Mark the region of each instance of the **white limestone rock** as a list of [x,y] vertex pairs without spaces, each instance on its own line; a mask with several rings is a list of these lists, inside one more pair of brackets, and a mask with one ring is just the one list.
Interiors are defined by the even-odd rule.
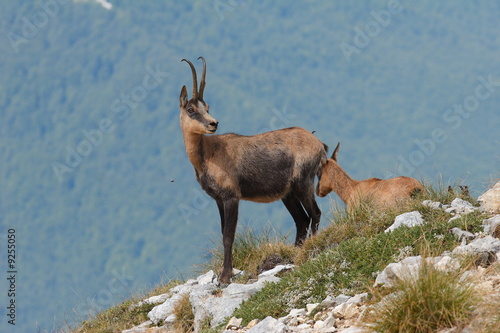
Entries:
[[213,270],[210,270],[210,271],[202,275],[197,278],[197,283],[200,285],[206,285],[211,283],[214,284],[218,284],[214,282],[218,281],[217,280],[217,277]]
[[308,316],[317,308],[320,303],[313,303],[309,304],[306,304],[306,312],[307,310],[306,315]]
[[346,319],[353,318],[359,315],[360,313],[358,307],[355,303],[350,303],[346,302],[335,307],[332,311],[333,315],[337,318],[342,319]]
[[440,202],[438,202],[430,200],[424,200],[422,203],[423,206],[426,206],[435,209],[443,209],[443,204]]
[[449,208],[445,209],[445,213],[446,212],[453,214],[467,214],[472,212],[476,210],[478,210],[479,209],[475,207],[469,202],[459,198],[455,198],[451,203]]
[[484,232],[494,237],[499,238],[500,238],[500,214],[498,214],[488,219],[485,219],[482,224],[484,229]]
[[257,324],[247,331],[247,333],[286,333],[287,329],[285,324],[281,323],[276,319],[272,317],[269,316]]
[[226,326],[226,330],[233,329],[239,329],[241,326],[242,322],[242,318],[240,318],[232,317],[229,321],[227,325]]
[[470,241],[474,239],[475,237],[473,233],[466,231],[460,229],[460,228],[455,227],[450,230],[452,234],[454,234],[457,238],[460,241],[464,240],[465,241]]
[[258,277],[260,279],[267,276],[274,276],[279,273],[283,271],[290,270],[294,268],[296,266],[291,264],[287,264],[285,265],[278,265],[272,269],[267,271],[262,272]]
[[368,299],[368,293],[360,293],[362,294],[357,294],[346,301],[346,303],[350,304],[361,305]]
[[470,254],[477,255],[483,253],[496,253],[499,257],[500,247],[500,239],[498,239],[488,235],[488,236],[481,238],[476,239],[470,243],[466,245],[462,245],[455,248],[452,252],[452,254]]
[[410,227],[411,227],[424,224],[424,221],[422,216],[420,212],[416,211],[405,213],[399,215],[395,218],[395,222],[390,227],[385,230],[385,232],[390,232],[403,225]]
[[[402,279],[413,278],[418,278],[419,270],[421,264],[423,260],[421,256],[411,256],[413,257],[408,257],[397,263],[392,263],[386,266],[386,267],[377,277],[374,286],[383,285],[390,288],[394,286],[396,282]],[[426,262],[433,265],[437,269],[444,271],[457,270],[460,265],[457,260],[448,256],[440,256],[438,257],[426,258]]]
[[222,290],[222,294],[215,298],[211,289],[202,290],[190,293],[190,299],[195,317],[194,321],[195,331],[200,328],[207,317],[211,318],[210,323],[212,327],[216,326],[222,323],[226,317],[231,316],[235,309],[239,307],[241,303],[262,289],[266,283],[273,282],[278,282],[280,278],[270,275],[265,275],[255,282],[250,284],[244,284],[232,283]]
[[494,186],[479,197],[478,201],[480,205],[480,209],[485,212],[496,214],[500,213],[500,180]]

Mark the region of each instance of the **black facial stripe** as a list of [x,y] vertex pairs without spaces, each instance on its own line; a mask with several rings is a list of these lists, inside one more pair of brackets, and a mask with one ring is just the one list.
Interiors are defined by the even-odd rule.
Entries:
[[213,122],[213,119],[208,119],[204,114],[200,112],[195,110],[195,111],[191,113],[187,112],[188,116],[193,119],[201,123],[206,126],[211,125],[209,124]]
[[203,116],[201,113],[195,110],[195,111],[191,113],[187,112],[188,116],[191,118],[200,122],[203,122],[204,117]]

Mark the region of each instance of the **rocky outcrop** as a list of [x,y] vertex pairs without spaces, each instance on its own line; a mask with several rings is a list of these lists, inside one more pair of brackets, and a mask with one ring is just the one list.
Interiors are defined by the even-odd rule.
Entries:
[[[232,283],[224,287],[219,285],[216,274],[211,271],[171,289],[169,293],[148,298],[136,305],[147,303],[156,305],[147,316],[151,320],[122,333],[173,332],[172,326],[176,319],[172,311],[179,300],[188,295],[194,315],[194,332],[199,331],[201,325],[209,320],[211,327],[215,327],[226,321],[240,305],[244,301],[262,289],[266,283],[274,283],[281,279],[276,275],[284,270],[294,269],[294,265],[279,265],[274,268],[261,273],[257,279],[246,284]],[[364,293],[352,297],[344,295],[329,295],[320,303],[308,304],[303,309],[292,309],[286,316],[279,318],[268,317],[262,320],[253,320],[243,327],[241,318],[231,318],[222,333],[286,333],[290,332],[305,333],[313,332],[326,333],[332,332],[355,333],[363,332],[362,318],[369,308],[366,302],[368,294]],[[375,286],[393,287],[396,282],[409,276],[417,277],[424,261],[442,271],[456,271],[460,266],[460,258],[467,257],[478,258],[475,263],[478,270],[500,260],[500,214],[483,220],[484,232],[472,233],[456,228],[449,229],[462,243],[453,250],[437,257],[425,258],[418,256],[407,257],[386,266],[376,277]],[[444,205],[438,202],[426,201],[423,204],[434,209],[440,209],[450,214],[451,220],[478,210],[468,202],[457,198],[449,205]],[[416,211],[397,216],[393,225],[385,231],[392,231],[403,225],[410,226],[420,225],[425,223],[420,213]],[[483,283],[492,286],[500,283],[500,275],[493,283]],[[469,270],[466,274],[476,274]]]
[[[210,318],[210,325],[214,327],[222,323],[227,316],[228,318],[241,303],[263,288],[266,283],[278,282],[281,279],[275,276],[280,272],[292,269],[295,265],[279,265],[274,268],[259,275],[257,280],[246,284],[232,283],[224,288],[221,287],[214,272],[210,271],[200,276],[196,279],[192,279],[171,289],[168,293],[148,298],[133,306],[139,306],[143,304],[158,304],[147,314],[150,320],[134,328],[122,332],[125,333],[162,332],[168,332],[171,328],[176,319],[173,313],[175,307],[184,296],[188,295],[194,314],[194,325],[195,331],[198,331],[205,320]],[[159,326],[163,331],[157,331],[158,327],[151,328],[152,325]]]
[[480,203],[481,210],[489,213],[498,214],[500,213],[500,180],[490,189],[478,198],[478,202]]

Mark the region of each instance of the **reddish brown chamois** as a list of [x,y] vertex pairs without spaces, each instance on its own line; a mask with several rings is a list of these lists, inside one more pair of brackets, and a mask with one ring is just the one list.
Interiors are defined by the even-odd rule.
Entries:
[[403,176],[387,179],[372,178],[359,181],[352,179],[340,166],[337,162],[337,157],[340,146],[339,142],[331,157],[324,166],[317,187],[317,192],[318,196],[323,197],[333,191],[339,196],[346,205],[347,210],[351,210],[363,201],[371,204],[378,208],[395,206],[411,197],[414,194],[424,189],[422,184],[415,179]]
[[195,67],[189,60],[183,59],[191,67],[193,83],[192,98],[188,99],[187,88],[183,86],[180,95],[180,123],[187,155],[194,168],[196,178],[204,191],[216,201],[220,215],[223,240],[224,256],[222,272],[219,277],[220,283],[229,283],[233,272],[232,249],[237,224],[239,201],[244,200],[267,203],[281,199],[293,218],[297,231],[295,244],[300,246],[308,234],[309,226],[312,234],[316,233],[319,224],[321,213],[315,199],[314,181],[327,159],[326,151],[327,147],[310,132],[298,127],[282,129],[251,136],[233,134],[207,135],[215,133],[218,127],[218,121],[209,114],[209,106],[203,99],[206,71],[206,61],[201,57],[203,69],[199,90],[197,86],[197,77]]

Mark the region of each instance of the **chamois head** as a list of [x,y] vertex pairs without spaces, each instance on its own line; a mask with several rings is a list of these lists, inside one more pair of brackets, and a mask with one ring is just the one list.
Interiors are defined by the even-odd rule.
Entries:
[[335,176],[344,172],[340,166],[337,162],[337,157],[340,146],[340,142],[339,142],[332,154],[331,158],[327,160],[327,163],[323,167],[320,179],[317,186],[317,196],[324,197],[332,191],[337,191],[340,187],[346,185],[340,182],[340,178]]
[[206,64],[204,57],[199,57],[203,63],[203,70],[199,90],[197,86],[197,77],[194,65],[188,59],[181,59],[188,63],[192,71],[193,85],[192,97],[189,101],[187,91],[185,84],[182,88],[180,95],[180,104],[181,114],[180,112],[181,127],[188,132],[198,134],[212,134],[216,132],[218,125],[218,121],[209,114],[209,106],[203,99],[203,94],[205,86]]

